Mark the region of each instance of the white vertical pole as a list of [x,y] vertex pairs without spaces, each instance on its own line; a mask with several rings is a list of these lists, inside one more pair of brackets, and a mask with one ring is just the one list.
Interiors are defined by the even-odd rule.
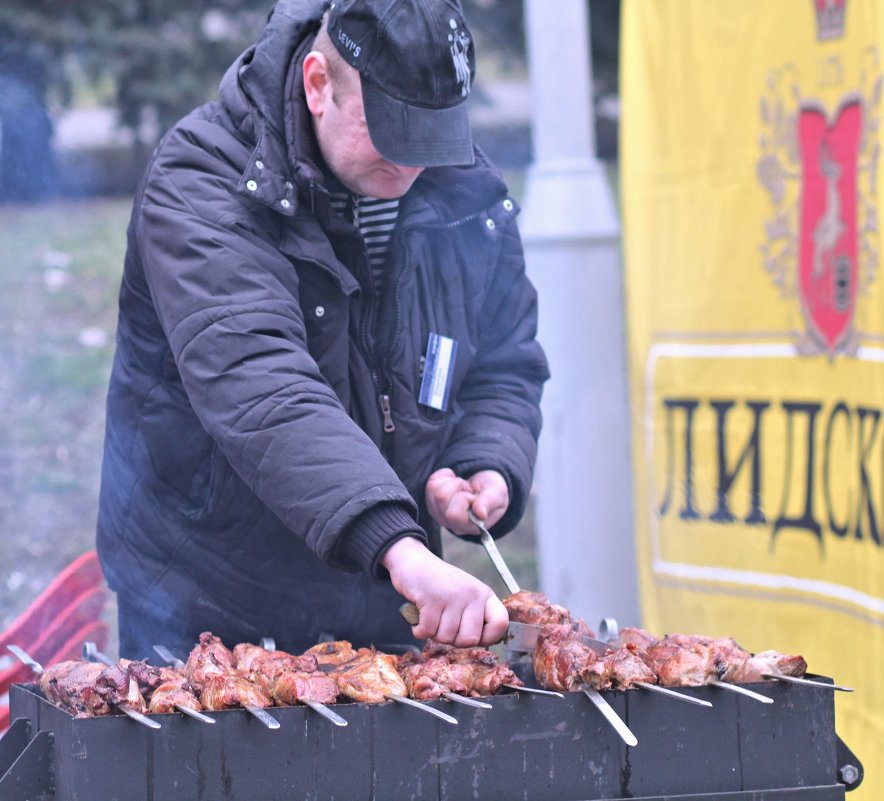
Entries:
[[621,625],[639,623],[634,543],[626,351],[619,220],[605,170],[595,155],[588,7],[587,0],[525,0],[527,43],[532,86],[534,162],[528,173],[522,224],[529,274],[539,292],[540,312],[539,336],[550,361],[552,376],[543,396],[544,424],[535,484],[541,586],[555,602],[564,604],[593,623],[601,617],[616,617]]

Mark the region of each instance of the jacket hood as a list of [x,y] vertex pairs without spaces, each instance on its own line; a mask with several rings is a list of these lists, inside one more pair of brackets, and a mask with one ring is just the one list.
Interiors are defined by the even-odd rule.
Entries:
[[[239,57],[225,73],[220,86],[220,98],[239,131],[256,145],[240,183],[241,192],[248,193],[245,184],[260,171],[266,180],[268,168],[280,186],[295,185],[300,191],[285,194],[291,204],[283,210],[274,204],[277,211],[291,215],[296,213],[299,193],[302,199],[322,186],[324,179],[300,80],[300,64],[328,6],[327,0],[281,0],[274,7],[260,38]],[[434,215],[441,223],[457,220],[483,211],[506,195],[507,187],[499,173],[480,149],[476,148],[476,162],[471,166],[427,168],[419,178],[413,191],[434,198]]]

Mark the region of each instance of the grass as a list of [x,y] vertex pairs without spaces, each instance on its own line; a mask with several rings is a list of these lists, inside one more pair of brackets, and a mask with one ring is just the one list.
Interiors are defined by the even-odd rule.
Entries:
[[0,415],[0,582],[0,626],[9,622],[31,602],[58,571],[79,554],[93,547],[104,418],[104,399],[112,352],[116,316],[115,301],[122,264],[129,201],[121,200],[92,200],[0,207],[0,240],[5,244],[0,259]]
[[[94,546],[106,388],[113,352],[117,294],[123,259],[130,200],[70,200],[32,206],[0,206],[0,365],[0,583],[0,629],[9,624],[69,561]],[[533,528],[530,513],[520,527],[503,542],[502,550],[518,580],[526,587],[536,586]],[[500,595],[507,593],[481,547],[446,534],[446,557],[491,584]]]

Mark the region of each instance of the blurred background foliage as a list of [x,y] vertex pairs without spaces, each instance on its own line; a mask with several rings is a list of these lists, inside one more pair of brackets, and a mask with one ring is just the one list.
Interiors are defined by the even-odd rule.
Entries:
[[[257,37],[273,4],[267,0],[66,0],[61,4],[47,0],[4,0],[0,5],[0,123],[11,114],[10,106],[36,105],[55,113],[77,103],[94,103],[116,109],[119,124],[133,133],[132,158],[142,162],[160,134],[191,109],[214,96],[220,78],[233,59]],[[495,78],[526,78],[522,1],[514,0],[462,0],[469,22],[479,42],[482,59],[480,77],[491,72]],[[590,4],[597,95],[616,93],[619,0],[596,0]],[[37,195],[52,178],[47,168],[43,176],[17,187],[17,196]],[[25,144],[41,137],[48,120],[31,123],[31,132],[20,137]],[[33,165],[51,161],[47,153],[32,156]],[[7,141],[5,151],[16,149]]]

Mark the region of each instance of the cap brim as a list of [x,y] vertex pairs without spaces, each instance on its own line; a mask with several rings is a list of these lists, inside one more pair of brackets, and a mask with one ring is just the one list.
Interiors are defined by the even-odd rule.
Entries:
[[471,165],[474,161],[473,145],[466,103],[443,109],[432,109],[408,105],[385,94],[363,78],[361,82],[366,122],[372,143],[381,156],[393,163],[406,166],[423,167]]

